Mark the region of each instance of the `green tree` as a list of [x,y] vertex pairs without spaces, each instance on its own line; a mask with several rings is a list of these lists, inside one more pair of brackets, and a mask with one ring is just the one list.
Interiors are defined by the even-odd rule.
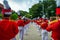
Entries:
[[21,10],[20,9],[20,15],[22,16],[26,16],[24,15],[28,14],[28,12]]
[[30,9],[29,7],[29,12],[32,16],[32,18],[39,17],[37,16],[41,17],[42,15],[42,5],[40,3],[36,3],[38,4],[34,4]]
[[3,16],[0,12],[0,18],[4,17]]
[[55,12],[56,6],[56,1],[54,0],[46,0],[48,1],[43,1],[44,8],[44,12],[47,17],[49,18],[53,16],[55,16]]
[[13,10],[11,17],[10,17],[12,20],[16,20],[18,18],[18,14],[14,11]]
[[26,14],[25,17],[30,18],[32,18],[32,15],[30,14]]
[[55,16],[56,3],[56,1],[54,0],[44,0],[43,2],[39,1],[39,3],[35,4],[30,8],[29,7],[29,12],[32,16],[33,18],[38,17],[42,17],[43,13],[46,17],[50,18],[51,16]]
[[20,15],[23,16],[28,17],[26,18],[31,18],[31,16],[28,12],[21,10],[20,11]]

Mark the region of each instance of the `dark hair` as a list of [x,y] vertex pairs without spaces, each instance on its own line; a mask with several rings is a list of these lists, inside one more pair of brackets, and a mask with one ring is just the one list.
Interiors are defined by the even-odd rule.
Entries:
[[60,13],[59,15],[56,15],[60,17]]
[[10,15],[5,14],[2,16],[6,17],[10,17]]
[[56,7],[59,8],[60,8],[60,6]]

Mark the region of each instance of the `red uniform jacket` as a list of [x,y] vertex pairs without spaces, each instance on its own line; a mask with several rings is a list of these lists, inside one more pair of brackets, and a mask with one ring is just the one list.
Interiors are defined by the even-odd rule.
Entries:
[[33,20],[33,22],[36,22],[36,20]]
[[42,22],[41,24],[41,28],[44,29],[46,29],[48,25],[48,23],[46,22]]
[[55,39],[59,39],[60,40],[60,20],[58,21],[57,21],[52,24],[48,26],[46,30],[48,31],[52,31],[52,38]]
[[0,24],[0,40],[9,40],[15,37],[18,32],[18,27],[17,23],[14,23],[16,22],[9,20],[5,19],[1,21]]
[[29,20],[28,20],[23,23],[26,25],[31,21]]
[[36,20],[36,23],[39,25],[41,25],[42,21],[40,20]]
[[24,27],[25,23],[24,25],[24,20],[18,20],[17,24],[19,25],[17,26],[21,26]]

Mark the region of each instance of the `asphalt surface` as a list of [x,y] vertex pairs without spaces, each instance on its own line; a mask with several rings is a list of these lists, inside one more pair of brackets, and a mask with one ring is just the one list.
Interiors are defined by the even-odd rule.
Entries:
[[[24,35],[24,39],[22,40],[42,40],[41,35],[39,34],[41,34],[34,25],[35,24],[30,24],[30,26],[28,30],[27,29],[27,34]],[[48,36],[48,40],[51,40],[51,33],[49,31]],[[17,37],[17,40],[18,40],[19,37]]]

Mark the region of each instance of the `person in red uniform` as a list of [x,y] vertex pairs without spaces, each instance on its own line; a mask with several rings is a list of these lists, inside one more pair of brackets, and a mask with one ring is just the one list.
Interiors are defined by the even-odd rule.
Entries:
[[19,30],[19,38],[20,36],[19,40],[23,40],[24,32],[24,27],[25,23],[24,25],[24,20],[20,18],[19,19],[17,22]]
[[48,31],[47,33],[46,29],[48,25],[48,23],[46,19],[43,19],[41,24],[40,24],[42,31],[42,40],[48,40]]
[[24,34],[28,35],[27,32],[28,28],[29,30],[30,20],[26,18],[24,20],[24,25],[25,23],[24,28]]
[[43,18],[39,18],[41,19],[37,19],[36,22],[39,26],[42,22]]
[[48,22],[45,18],[41,24],[41,28],[43,29],[46,29],[48,25]]
[[52,32],[52,36],[51,36],[53,40],[60,40],[60,14],[58,14],[59,19],[56,20],[58,21],[55,21],[48,26],[46,30],[50,32],[51,30]]
[[[18,32],[18,27],[17,23],[11,20],[10,20],[9,16],[10,18],[11,13],[10,14],[9,11],[4,11],[2,10],[2,13],[5,13],[3,15],[4,19],[0,22],[0,40],[10,40],[16,36]],[[9,9],[4,9],[4,10],[8,10]],[[7,12],[9,13],[7,14],[6,12]],[[11,12],[11,11],[10,11],[10,12]]]
[[[11,11],[10,7],[8,8],[6,8],[2,9],[3,18],[0,22],[0,40],[10,40],[16,36],[18,32],[18,27],[17,23],[11,20],[10,19],[10,15],[12,14]],[[5,3],[8,1],[4,0],[4,4]]]
[[[52,32],[52,36],[51,36],[53,40],[60,40],[60,5],[58,5],[58,7],[56,9],[57,21],[53,22],[52,24],[48,26],[46,30],[50,32],[51,30]],[[60,0],[56,0],[58,1]],[[59,3],[60,3],[60,2],[59,1]]]

